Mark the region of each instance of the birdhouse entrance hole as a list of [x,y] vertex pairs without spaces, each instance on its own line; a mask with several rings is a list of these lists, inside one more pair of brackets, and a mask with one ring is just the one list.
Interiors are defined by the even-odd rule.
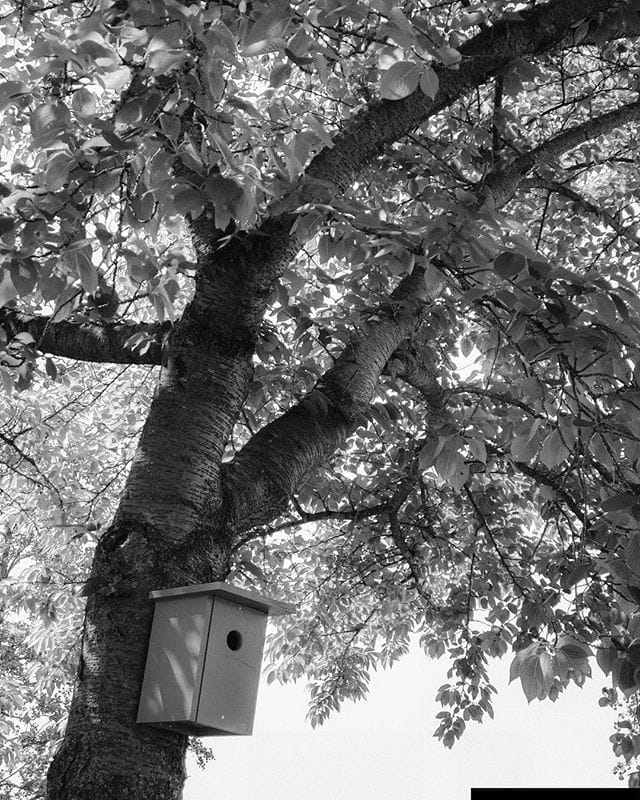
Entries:
[[242,646],[242,635],[239,631],[235,630],[231,630],[228,634],[226,640],[228,648],[232,651],[238,651]]

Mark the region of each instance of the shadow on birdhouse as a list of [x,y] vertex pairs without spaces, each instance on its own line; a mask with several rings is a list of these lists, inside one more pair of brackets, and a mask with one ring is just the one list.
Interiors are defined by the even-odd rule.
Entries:
[[150,596],[156,603],[139,706],[137,722],[155,725],[199,737],[231,734],[248,735],[252,733],[267,619],[269,614],[289,614],[296,610],[295,606],[220,582],[150,592]]

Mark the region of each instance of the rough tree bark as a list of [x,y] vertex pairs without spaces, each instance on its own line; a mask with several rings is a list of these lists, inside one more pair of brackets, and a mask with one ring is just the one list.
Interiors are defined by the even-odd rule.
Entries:
[[[186,737],[135,724],[152,610],[147,594],[153,589],[225,579],[234,545],[249,528],[275,519],[310,468],[326,460],[358,425],[388,360],[416,326],[434,287],[427,287],[423,273],[417,268],[386,302],[394,308],[360,331],[312,393],[271,425],[259,432],[229,465],[222,466],[222,455],[249,390],[255,341],[276,280],[299,248],[291,229],[296,215],[286,210],[265,220],[259,231],[245,235],[217,252],[213,233],[197,225],[192,230],[200,266],[194,298],[182,318],[170,332],[162,328],[144,330],[157,335],[157,342],[140,357],[123,348],[132,328],[77,326],[31,320],[4,309],[1,320],[15,331],[33,329],[41,350],[88,360],[163,364],[162,374],[114,522],[98,544],[93,564],[76,689],[64,741],[49,770],[48,800],[176,800],[183,790]],[[376,102],[344,127],[333,148],[322,151],[310,165],[302,192],[291,198],[291,207],[321,201],[329,184],[337,196],[390,144],[505,68],[513,58],[546,52],[571,39],[574,22],[607,10],[611,0],[557,0],[483,32],[462,49],[463,60],[458,70],[440,70],[440,90],[433,101],[418,91],[404,100]],[[492,188],[499,206],[537,161],[532,157],[516,174],[496,176]]]

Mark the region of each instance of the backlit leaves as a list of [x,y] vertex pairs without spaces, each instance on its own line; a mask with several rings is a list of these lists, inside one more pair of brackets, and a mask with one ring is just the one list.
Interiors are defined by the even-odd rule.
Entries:
[[536,650],[536,652],[530,654],[522,660],[519,671],[519,675],[524,693],[529,703],[534,699],[542,700],[547,696],[552,685],[553,679],[553,675],[552,660],[550,654],[544,650]]
[[405,61],[400,61],[395,63],[390,67],[382,72],[380,87],[380,93],[383,98],[393,100],[399,100],[409,95],[419,87],[429,98],[434,98],[439,88],[439,81],[437,73],[427,65]]

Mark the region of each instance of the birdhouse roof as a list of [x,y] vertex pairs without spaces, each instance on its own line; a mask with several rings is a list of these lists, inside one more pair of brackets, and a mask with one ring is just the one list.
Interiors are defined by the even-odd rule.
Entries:
[[296,605],[275,599],[256,592],[233,586],[224,582],[212,582],[209,583],[151,591],[149,595],[151,599],[158,600],[169,598],[175,598],[182,595],[207,594],[218,596],[245,606],[251,607],[272,615],[282,615],[294,613],[297,609]]

